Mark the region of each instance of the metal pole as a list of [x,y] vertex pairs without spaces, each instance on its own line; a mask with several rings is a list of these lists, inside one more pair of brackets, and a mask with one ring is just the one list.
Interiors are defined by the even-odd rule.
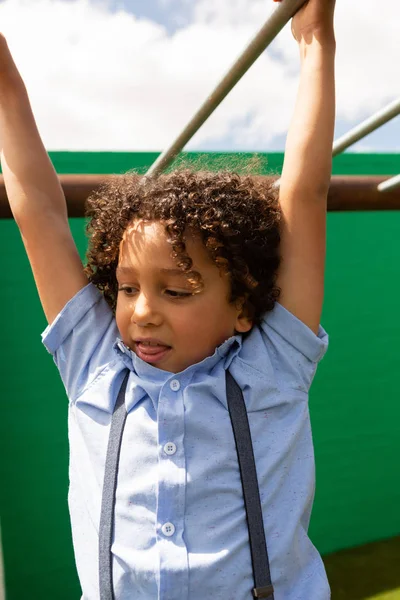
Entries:
[[[332,157],[336,156],[353,144],[366,136],[400,114],[400,98],[391,103],[351,130],[346,134],[334,142],[332,150]],[[280,179],[278,179],[273,186],[280,187]],[[384,191],[381,188],[380,191]]]
[[332,156],[339,154],[353,144],[366,136],[392,119],[400,114],[400,98],[391,103],[381,110],[357,126],[349,132],[334,142]]
[[166,169],[183,148],[229,93],[247,71],[261,54],[275,38],[286,24],[305,2],[305,0],[283,0],[275,10],[258,33],[204,103],[169,148],[163,152],[153,164],[146,175],[156,176]]
[[[395,210],[400,211],[400,187],[386,191],[384,194],[378,191],[378,185],[387,180],[387,176],[333,176],[330,183],[330,188],[328,196],[328,211],[348,211]],[[59,175],[64,194],[66,199],[69,217],[84,217],[86,201],[89,195],[116,175]],[[6,193],[3,176],[0,174],[0,219],[12,219],[12,214]],[[261,176],[265,181],[272,182],[274,178]]]
[[391,190],[399,186],[400,186],[400,174],[387,180],[379,184],[377,188],[379,192],[383,192]]

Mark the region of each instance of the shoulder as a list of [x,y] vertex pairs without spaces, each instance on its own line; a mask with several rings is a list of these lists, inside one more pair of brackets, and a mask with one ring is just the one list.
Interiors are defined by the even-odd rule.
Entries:
[[118,335],[118,331],[113,313],[100,291],[93,284],[88,284],[77,293],[63,308],[52,323],[42,334],[42,341],[46,348],[53,356],[70,399],[76,398],[82,391],[109,363],[115,359],[114,344]]
[[320,325],[316,334],[306,324],[285,308],[280,303],[276,303],[273,310],[265,314],[261,320],[260,327],[265,337],[276,345],[289,352],[299,353],[311,362],[318,363],[323,357],[326,352],[328,345],[328,335],[321,325]]
[[109,321],[112,316],[111,310],[108,306],[99,290],[93,284],[89,283],[74,295],[65,305],[56,317],[52,323],[48,325],[42,334],[42,341],[46,348],[53,355],[72,331],[77,335],[84,333],[89,336],[96,335],[96,328],[91,327],[91,322],[95,319],[100,321],[99,324],[105,321]]
[[328,335],[320,325],[318,335],[277,302],[272,310],[263,316],[259,325],[254,326],[250,333],[243,339],[242,346],[238,356],[243,368],[252,370],[261,377],[268,379],[275,388],[281,390],[290,388],[302,390],[308,392],[318,363],[324,355],[328,346]]

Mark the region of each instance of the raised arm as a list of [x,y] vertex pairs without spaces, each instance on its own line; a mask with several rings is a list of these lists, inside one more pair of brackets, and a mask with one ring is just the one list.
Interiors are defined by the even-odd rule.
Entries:
[[280,303],[317,333],[323,302],[326,226],[326,205],[331,173],[331,163],[335,113],[335,93],[334,74],[335,40],[333,23],[335,0],[310,0],[293,19],[292,31],[299,44],[301,63],[301,70],[299,88],[294,115],[290,126],[286,144],[284,164],[280,187],[280,201],[284,219],[282,235],[282,261],[278,281],[281,292]]
[[7,194],[14,217],[18,225],[29,259],[42,305],[48,322],[52,322],[67,301],[88,282],[83,272],[83,267],[69,228],[65,198],[60,183],[38,133],[25,87],[9,51],[5,38],[0,33],[0,127],[1,161]]

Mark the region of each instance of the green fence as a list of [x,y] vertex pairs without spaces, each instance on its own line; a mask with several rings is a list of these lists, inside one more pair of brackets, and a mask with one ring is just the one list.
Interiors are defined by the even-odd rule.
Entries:
[[[317,466],[317,490],[310,535],[320,551],[324,553],[400,534],[400,481],[399,474],[400,440],[399,358],[400,324],[399,310],[400,287],[400,212],[330,213],[328,219],[328,243],[326,296],[323,323],[330,334],[330,350],[319,367],[310,398]],[[0,221],[0,250],[2,261],[1,325],[0,480],[0,509],[7,594],[7,600],[46,599],[69,600],[79,598],[80,591],[74,565],[67,505],[68,474],[67,401],[53,361],[41,344],[40,333],[46,325],[17,228],[13,221]],[[101,153],[53,153],[52,158],[59,173],[119,173],[134,167],[145,170],[157,154]],[[334,174],[361,174],[393,175],[400,172],[400,155],[358,155],[344,154],[334,160]],[[71,228],[83,257],[86,244],[83,219],[71,219]],[[268,157],[268,171],[280,170],[283,155],[271,153]]]

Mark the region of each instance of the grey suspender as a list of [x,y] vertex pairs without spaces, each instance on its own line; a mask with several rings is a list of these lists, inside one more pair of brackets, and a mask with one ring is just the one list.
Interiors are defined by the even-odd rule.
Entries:
[[[227,370],[226,375],[226,384],[228,407],[235,440],[246,512],[253,572],[254,584],[252,592],[253,597],[274,600],[274,591],[272,586],[259,490],[252,443],[247,413],[242,392],[232,375]],[[120,451],[124,427],[127,415],[124,402],[126,387],[129,376],[129,370],[123,381],[119,391],[112,419],[106,459],[101,508],[99,540],[99,572],[100,600],[114,600],[112,573],[112,554],[111,549],[113,533],[114,511],[117,477]]]
[[105,469],[102,496],[101,510],[99,530],[99,576],[100,600],[114,600],[113,585],[112,556],[111,549],[113,533],[114,512],[117,478],[120,451],[123,432],[127,415],[124,402],[127,383],[129,376],[129,371],[128,369],[119,391],[112,418],[105,464]]
[[254,580],[253,598],[265,598],[273,600],[273,589],[270,572],[268,555],[263,522],[261,503],[251,436],[247,412],[242,392],[232,375],[226,370],[226,384],[228,408],[232,425],[238,458],[248,527]]

